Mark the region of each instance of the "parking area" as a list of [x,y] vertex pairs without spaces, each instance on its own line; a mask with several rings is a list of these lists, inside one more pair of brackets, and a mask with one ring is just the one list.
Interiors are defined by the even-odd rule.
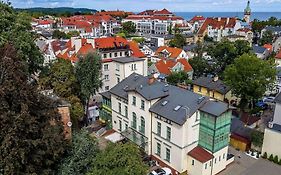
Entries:
[[257,160],[248,156],[244,153],[236,150],[231,147],[230,148],[229,152],[234,155],[235,155],[235,161],[226,168],[227,169],[218,174],[220,175],[280,175],[281,173],[281,166],[261,158]]

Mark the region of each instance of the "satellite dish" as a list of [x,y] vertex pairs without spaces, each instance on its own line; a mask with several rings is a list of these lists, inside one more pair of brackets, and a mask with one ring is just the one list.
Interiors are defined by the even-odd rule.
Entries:
[[67,126],[70,127],[72,126],[72,122],[67,122]]

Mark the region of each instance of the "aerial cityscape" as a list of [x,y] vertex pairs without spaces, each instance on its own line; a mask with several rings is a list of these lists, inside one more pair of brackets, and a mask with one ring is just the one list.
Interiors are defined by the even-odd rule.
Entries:
[[182,0],[107,0],[5,0],[0,3],[0,175],[28,174],[73,175],[280,175],[281,169],[281,0],[252,1],[248,0],[227,1],[195,0],[188,1]]

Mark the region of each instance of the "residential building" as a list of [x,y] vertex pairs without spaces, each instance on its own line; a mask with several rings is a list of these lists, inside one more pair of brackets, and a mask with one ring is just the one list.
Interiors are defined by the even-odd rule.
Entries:
[[257,57],[263,60],[267,58],[270,54],[270,51],[266,48],[261,46],[255,45],[253,45],[252,48],[253,53],[256,54]]
[[[226,103],[211,100],[208,98],[175,86],[168,85],[162,82],[157,81],[154,77],[146,77],[133,73],[110,90],[110,97],[112,109],[112,125],[113,129],[119,132],[124,136],[141,147],[152,159],[157,161],[162,166],[171,168],[173,175],[181,173],[196,175],[216,174],[226,168],[227,164],[234,160],[228,157],[228,144],[229,138],[231,113]],[[201,159],[203,154],[204,160]],[[206,159],[205,154],[208,155]]]
[[261,38],[264,34],[264,32],[269,31],[273,33],[273,35],[280,36],[281,34],[281,26],[266,26],[265,28],[261,30]]
[[164,58],[165,59],[172,59],[176,60],[182,58],[187,59],[188,61],[188,57],[185,51],[182,49],[174,47],[162,46],[158,48],[155,53],[151,58],[151,61],[155,63],[155,62],[159,61]]
[[243,18],[245,22],[249,24],[250,22],[251,14],[250,1],[249,2],[248,0],[247,5],[244,11],[244,18]]
[[206,18],[202,16],[196,15],[198,16],[194,16],[189,22],[192,26],[192,32],[196,33],[203,24]]
[[281,66],[281,50],[276,54],[275,59],[275,63],[277,66]]
[[272,45],[274,53],[275,52],[276,53],[280,50],[281,46],[281,36],[278,37],[274,40]]
[[192,79],[193,75],[193,69],[186,59],[182,58],[178,59],[173,59],[175,60],[166,59],[162,59],[154,64],[151,65],[148,70],[150,74],[159,74],[164,76],[164,77],[168,76],[174,72],[178,72],[183,71],[188,75],[189,79]]
[[230,17],[219,17],[215,18],[207,18],[202,25],[198,31],[197,35],[198,35],[200,41],[201,39],[201,42],[206,35],[209,37],[213,38],[214,41],[221,41],[221,39],[230,35],[234,35],[235,34],[237,30],[241,28],[241,24],[239,20],[234,17],[228,18]]
[[262,149],[262,154],[264,154],[266,152],[268,156],[273,155],[273,157],[276,156],[281,157],[281,151],[280,147],[281,141],[281,93],[279,93],[274,100],[276,104],[274,112],[273,121],[271,122],[269,122],[269,124],[267,128],[265,128],[263,144]]
[[136,26],[137,31],[141,34],[169,34],[169,30],[175,26],[177,24],[183,24],[185,20],[181,17],[176,16],[172,13],[166,9],[161,9],[163,10],[150,10],[142,12],[136,15],[130,15],[126,18],[122,20],[123,23],[129,21],[133,22]]
[[226,101],[230,103],[233,103],[238,100],[237,99],[231,95],[231,88],[229,87],[221,80],[216,76],[214,77],[207,77],[203,76],[193,81],[193,92],[215,99],[222,101]]

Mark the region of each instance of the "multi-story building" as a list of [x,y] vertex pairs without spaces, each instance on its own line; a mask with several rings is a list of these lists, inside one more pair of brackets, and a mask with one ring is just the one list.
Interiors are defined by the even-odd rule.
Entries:
[[281,141],[281,93],[279,93],[274,100],[276,104],[274,113],[273,120],[272,122],[269,122],[269,124],[267,128],[265,128],[263,144],[262,149],[262,154],[264,154],[266,152],[269,157],[272,154],[274,158],[276,156],[281,157],[281,151],[280,147]]
[[188,56],[186,52],[182,49],[174,47],[162,46],[160,47],[159,47],[151,58],[151,61],[155,63],[155,62],[159,61],[164,58],[165,59],[177,60],[178,59],[183,58],[188,60]]
[[177,24],[184,24],[184,19],[181,17],[176,16],[172,13],[170,12],[166,9],[163,9],[159,11],[157,10],[148,10],[140,13],[136,15],[130,15],[121,22],[126,22],[130,21],[134,23],[136,25],[136,29],[138,33],[145,34],[168,34],[171,29]]
[[[230,123],[231,113],[229,110],[228,105],[222,102],[210,100],[208,97],[205,97],[178,87],[169,85],[158,81],[152,76],[148,77],[133,73],[111,89],[109,94],[103,96],[106,102],[110,102],[112,113],[112,128],[141,147],[149,155],[161,165],[172,169],[173,174],[177,174],[181,173],[195,175],[213,175],[223,170],[233,159],[228,157],[228,135],[230,131]],[[203,162],[200,156],[204,157]]]
[[231,18],[227,17],[226,18],[222,17],[219,17],[215,18],[207,18],[202,25],[198,31],[198,33],[197,33],[200,40],[202,40],[206,35],[209,37],[213,38],[214,41],[221,41],[222,38],[230,35],[234,35],[238,29],[242,28],[241,26],[241,22],[237,19],[234,17]]

